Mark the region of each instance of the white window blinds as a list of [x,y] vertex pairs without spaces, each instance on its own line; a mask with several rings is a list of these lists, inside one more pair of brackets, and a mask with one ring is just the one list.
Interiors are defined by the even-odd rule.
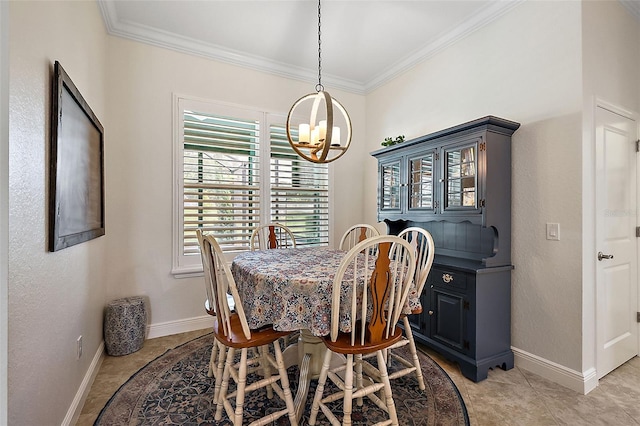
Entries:
[[297,155],[290,146],[286,137],[286,130],[284,126],[270,125],[270,221],[281,223],[290,228],[295,235],[297,246],[328,245],[329,211],[329,187],[328,168],[327,164],[319,164],[308,162]]
[[199,253],[195,231],[198,227],[205,232],[212,233],[225,251],[247,250],[250,233],[259,223],[260,206],[259,185],[260,181],[259,158],[259,123],[235,118],[216,116],[184,110],[184,254]]
[[287,226],[295,233],[297,246],[328,245],[330,208],[329,197],[329,170],[327,165],[311,163],[299,158],[287,142],[283,116],[242,108],[176,97],[175,108],[176,131],[174,173],[176,185],[175,189],[173,273],[178,275],[194,273],[201,270],[199,250],[195,233],[196,228],[213,234],[230,260],[238,252],[248,250],[251,232],[260,224],[276,221]]

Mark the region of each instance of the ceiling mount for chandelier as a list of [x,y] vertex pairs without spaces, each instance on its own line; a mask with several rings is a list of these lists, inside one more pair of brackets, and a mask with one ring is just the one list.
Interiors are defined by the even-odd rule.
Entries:
[[297,154],[309,161],[316,163],[327,163],[335,160],[342,156],[350,146],[352,131],[350,118],[344,107],[325,90],[322,84],[321,73],[321,4],[318,0],[318,83],[315,88],[317,92],[305,95],[296,101],[291,108],[287,118],[286,129],[288,141]]

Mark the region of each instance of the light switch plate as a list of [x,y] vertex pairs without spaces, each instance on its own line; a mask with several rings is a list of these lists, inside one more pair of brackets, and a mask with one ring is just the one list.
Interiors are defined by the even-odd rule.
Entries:
[[560,240],[560,232],[559,223],[547,223],[546,226],[546,239],[549,240],[556,240],[556,241]]

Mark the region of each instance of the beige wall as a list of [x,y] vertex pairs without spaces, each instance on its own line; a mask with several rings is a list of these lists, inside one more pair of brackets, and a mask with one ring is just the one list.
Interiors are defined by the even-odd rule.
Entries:
[[[150,324],[158,325],[205,316],[202,306],[204,291],[201,277],[176,279],[170,274],[172,262],[172,156],[173,152],[172,127],[172,94],[176,94],[252,107],[282,114],[284,121],[292,103],[304,94],[314,91],[314,84],[297,82],[266,74],[114,37],[109,40],[108,88],[109,120],[117,125],[108,128],[107,164],[110,172],[107,181],[107,211],[109,220],[107,261],[110,266],[107,279],[110,299],[139,293],[150,298],[151,311]],[[338,161],[331,165],[336,186],[334,201],[336,211],[333,232],[339,237],[348,226],[362,219],[362,164],[359,159],[364,155],[364,96],[331,91],[349,112],[354,125],[352,148]]]
[[[367,96],[367,143],[371,151],[379,148],[384,137],[402,134],[412,138],[484,116],[494,115],[522,123],[513,137],[512,154],[512,261],[515,267],[512,277],[512,344],[515,348],[580,371],[581,315],[581,272],[580,169],[582,88],[581,81],[581,39],[580,2],[525,2],[493,22]],[[374,158],[369,158],[365,167],[366,195],[365,201],[366,221],[375,220],[376,192]],[[545,239],[545,222],[559,222],[561,227],[561,241],[552,242]]]
[[[109,129],[105,89],[107,40],[96,2],[11,2],[9,6],[10,37],[9,140],[9,249],[8,420],[11,425],[61,424],[77,392],[102,339],[102,313],[105,297],[107,236],[53,253],[47,252],[48,176],[52,69],[55,59],[61,63],[105,127]],[[83,335],[85,356],[76,361],[76,338]],[[110,225],[107,217],[107,235]]]
[[584,133],[582,155],[582,207],[584,244],[583,249],[583,358],[582,363],[584,371],[595,367],[596,317],[596,289],[595,285],[596,267],[595,254],[598,250],[595,240],[595,164],[594,112],[596,100],[604,101],[619,108],[636,114],[636,120],[640,111],[640,80],[638,72],[640,68],[640,22],[633,16],[618,2],[583,2],[582,11],[582,26],[590,31],[583,31],[583,107],[584,113],[582,123]]

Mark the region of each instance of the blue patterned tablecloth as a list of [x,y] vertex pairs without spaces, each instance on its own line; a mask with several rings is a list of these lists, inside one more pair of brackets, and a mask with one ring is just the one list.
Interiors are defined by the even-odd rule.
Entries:
[[[331,294],[334,276],[346,251],[314,247],[306,248],[259,250],[240,254],[234,259],[231,270],[238,288],[249,327],[254,329],[271,324],[278,331],[310,330],[313,335],[322,336],[330,334]],[[420,301],[414,289],[409,294],[405,313],[410,313],[412,309],[420,307]],[[340,331],[348,331],[348,318],[340,319]],[[347,270],[345,278],[352,278]]]

